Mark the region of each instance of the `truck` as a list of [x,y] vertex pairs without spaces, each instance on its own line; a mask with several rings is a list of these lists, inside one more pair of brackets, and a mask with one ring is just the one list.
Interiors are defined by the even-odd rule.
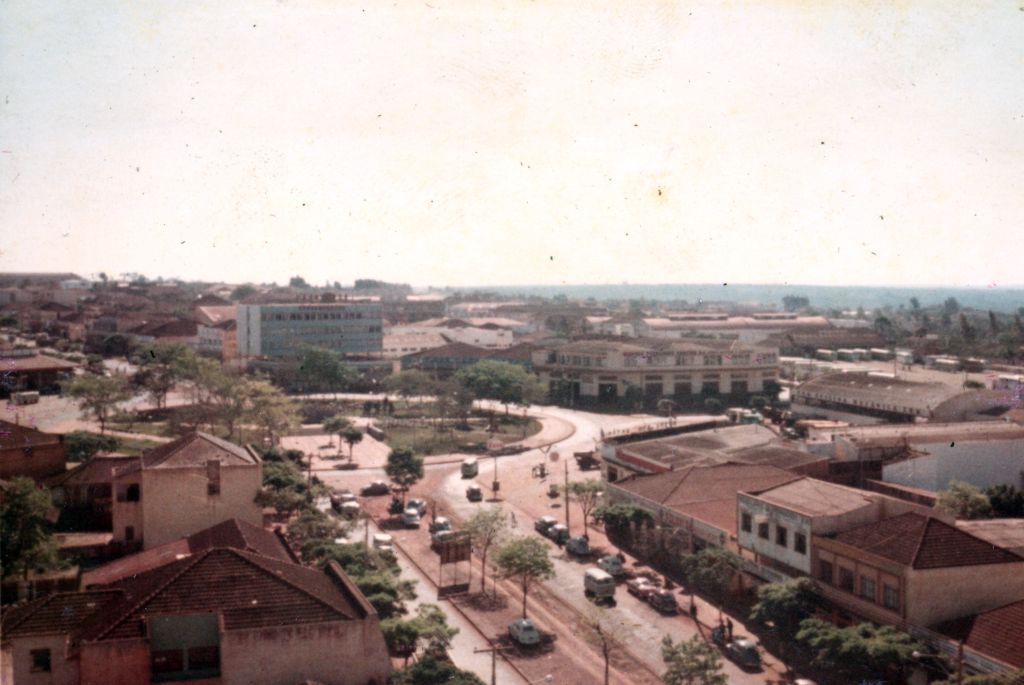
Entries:
[[616,581],[611,575],[598,568],[589,568],[584,575],[584,593],[587,598],[614,600],[616,585]]
[[586,451],[584,452],[574,452],[574,457],[580,470],[592,470],[600,468],[600,464],[596,456],[594,451]]
[[15,405],[25,405],[39,403],[40,395],[38,391],[24,391],[14,393],[10,396]]

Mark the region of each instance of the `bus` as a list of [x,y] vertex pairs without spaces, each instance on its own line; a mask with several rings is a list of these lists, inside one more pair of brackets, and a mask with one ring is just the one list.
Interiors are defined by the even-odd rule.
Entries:
[[461,468],[461,473],[463,478],[472,478],[478,476],[478,462],[476,458],[470,457],[462,461]]

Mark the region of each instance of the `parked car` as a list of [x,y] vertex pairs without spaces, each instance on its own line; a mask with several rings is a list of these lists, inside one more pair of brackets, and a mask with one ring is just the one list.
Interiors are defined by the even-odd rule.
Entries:
[[646,600],[647,596],[659,589],[651,583],[649,579],[641,577],[630,579],[626,584],[627,591],[637,597]]
[[513,621],[508,627],[510,638],[519,644],[525,646],[535,645],[541,643],[541,636],[535,625],[531,619],[526,618]]
[[577,536],[569,539],[566,543],[565,548],[568,553],[580,556],[585,556],[590,554],[589,540],[582,536]]
[[427,513],[427,505],[426,501],[422,499],[413,498],[406,501],[406,509],[416,509],[421,518]]
[[439,531],[452,530],[451,522],[445,517],[437,517],[429,525],[429,533],[435,533]]
[[620,558],[615,555],[607,555],[600,558],[597,563],[600,568],[609,574],[614,577],[620,577],[625,575],[625,568]]
[[762,666],[761,661],[761,657],[756,645],[751,640],[744,638],[738,638],[727,644],[725,649],[726,655],[744,669],[756,670],[760,670]]
[[546,535],[549,528],[557,524],[557,522],[555,518],[551,516],[543,516],[535,522],[534,530],[544,535]]
[[455,537],[455,531],[446,529],[444,530],[438,530],[431,535],[431,547],[436,550],[442,543]]
[[347,502],[356,502],[356,495],[348,490],[347,490],[332,494],[330,498],[332,507],[336,511],[340,513],[342,509],[342,505]]
[[394,551],[393,544],[393,539],[391,535],[385,534],[374,534],[372,544],[374,548],[380,551],[392,552]]
[[414,508],[408,508],[401,514],[401,521],[403,526],[407,528],[417,528],[420,526],[421,518],[419,511]]
[[603,570],[596,568],[590,568],[585,572],[584,579],[584,593],[587,598],[614,600],[616,585],[614,578]]
[[360,507],[358,502],[352,501],[341,503],[338,513],[345,518],[356,518],[360,512]]
[[483,497],[481,487],[473,485],[466,488],[466,493],[467,499],[472,502],[478,502],[482,501]]
[[648,603],[658,611],[667,614],[674,614],[678,612],[678,605],[675,597],[671,591],[663,589],[656,589],[647,595],[646,599]]
[[360,494],[364,496],[374,496],[388,494],[390,493],[390,486],[386,481],[378,480],[372,482],[361,489]]
[[569,529],[563,524],[556,524],[547,528],[544,534],[550,539],[557,544],[563,544],[569,539],[570,535]]

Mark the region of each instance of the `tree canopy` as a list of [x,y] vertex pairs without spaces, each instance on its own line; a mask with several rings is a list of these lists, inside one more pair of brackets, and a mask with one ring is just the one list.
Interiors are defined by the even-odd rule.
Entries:
[[721,658],[717,651],[699,635],[694,635],[690,640],[675,642],[667,634],[663,639],[661,649],[662,658],[667,668],[661,679],[667,685],[727,685],[729,679],[722,671]]
[[606,487],[606,483],[599,479],[587,479],[589,480],[571,482],[568,486],[568,493],[571,499],[579,504],[582,514],[584,526],[584,535],[588,535],[588,522],[595,509],[600,502],[600,498]]
[[921,645],[910,636],[891,626],[877,626],[865,623],[840,628],[828,622],[817,619],[809,618],[802,621],[795,638],[813,651],[815,664],[820,667],[846,676],[849,682],[865,679],[885,678],[890,669],[901,670],[912,663],[914,651],[921,649]]
[[9,481],[0,498],[0,575],[5,578],[20,573],[25,579],[32,570],[46,571],[58,566],[57,543],[51,533],[51,526],[47,518],[51,503],[48,492],[38,487],[29,477],[16,476]]
[[403,494],[403,503],[405,493],[414,484],[424,477],[424,463],[422,457],[416,455],[408,448],[395,448],[389,453],[385,467],[385,472],[388,477]]
[[111,415],[119,404],[131,398],[132,394],[127,378],[123,375],[100,376],[87,374],[76,377],[70,384],[67,391],[70,396],[76,400],[84,415],[93,418],[99,422],[101,435],[105,432],[105,426]]
[[462,528],[469,536],[472,544],[481,554],[481,592],[485,590],[486,576],[486,563],[488,551],[492,545],[499,543],[509,530],[509,520],[505,511],[498,507],[487,509],[480,509],[469,519],[465,522]]
[[523,594],[523,603],[522,608],[523,618],[526,618],[528,591],[535,582],[551,578],[554,574],[554,567],[549,557],[549,547],[543,540],[533,536],[514,537],[497,549],[496,562],[505,577],[515,579],[521,587]]
[[542,396],[543,392],[539,383],[535,376],[520,365],[492,360],[483,360],[459,371],[455,377],[458,383],[469,390],[476,399],[484,399],[496,401],[506,406],[513,404],[527,404]]
[[710,596],[721,605],[731,584],[736,571],[734,557],[727,551],[718,547],[708,547],[693,555],[686,557],[683,562],[683,570],[688,582],[694,585],[702,592]]
[[749,618],[758,623],[765,624],[772,623],[784,637],[791,637],[799,627],[801,621],[809,616],[816,603],[813,584],[808,578],[797,578],[778,583],[771,583],[760,586],[757,591],[758,601],[752,608]]
[[940,511],[951,514],[960,519],[970,519],[985,518],[991,515],[992,507],[989,498],[978,488],[964,481],[954,480],[949,483],[948,488],[939,492],[937,498],[935,507]]

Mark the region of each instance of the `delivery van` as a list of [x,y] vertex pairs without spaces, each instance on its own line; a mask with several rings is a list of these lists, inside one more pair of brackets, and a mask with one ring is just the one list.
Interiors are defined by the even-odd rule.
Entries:
[[589,598],[613,600],[615,595],[616,583],[614,578],[606,572],[597,568],[590,568],[585,572],[584,581],[584,593]]

